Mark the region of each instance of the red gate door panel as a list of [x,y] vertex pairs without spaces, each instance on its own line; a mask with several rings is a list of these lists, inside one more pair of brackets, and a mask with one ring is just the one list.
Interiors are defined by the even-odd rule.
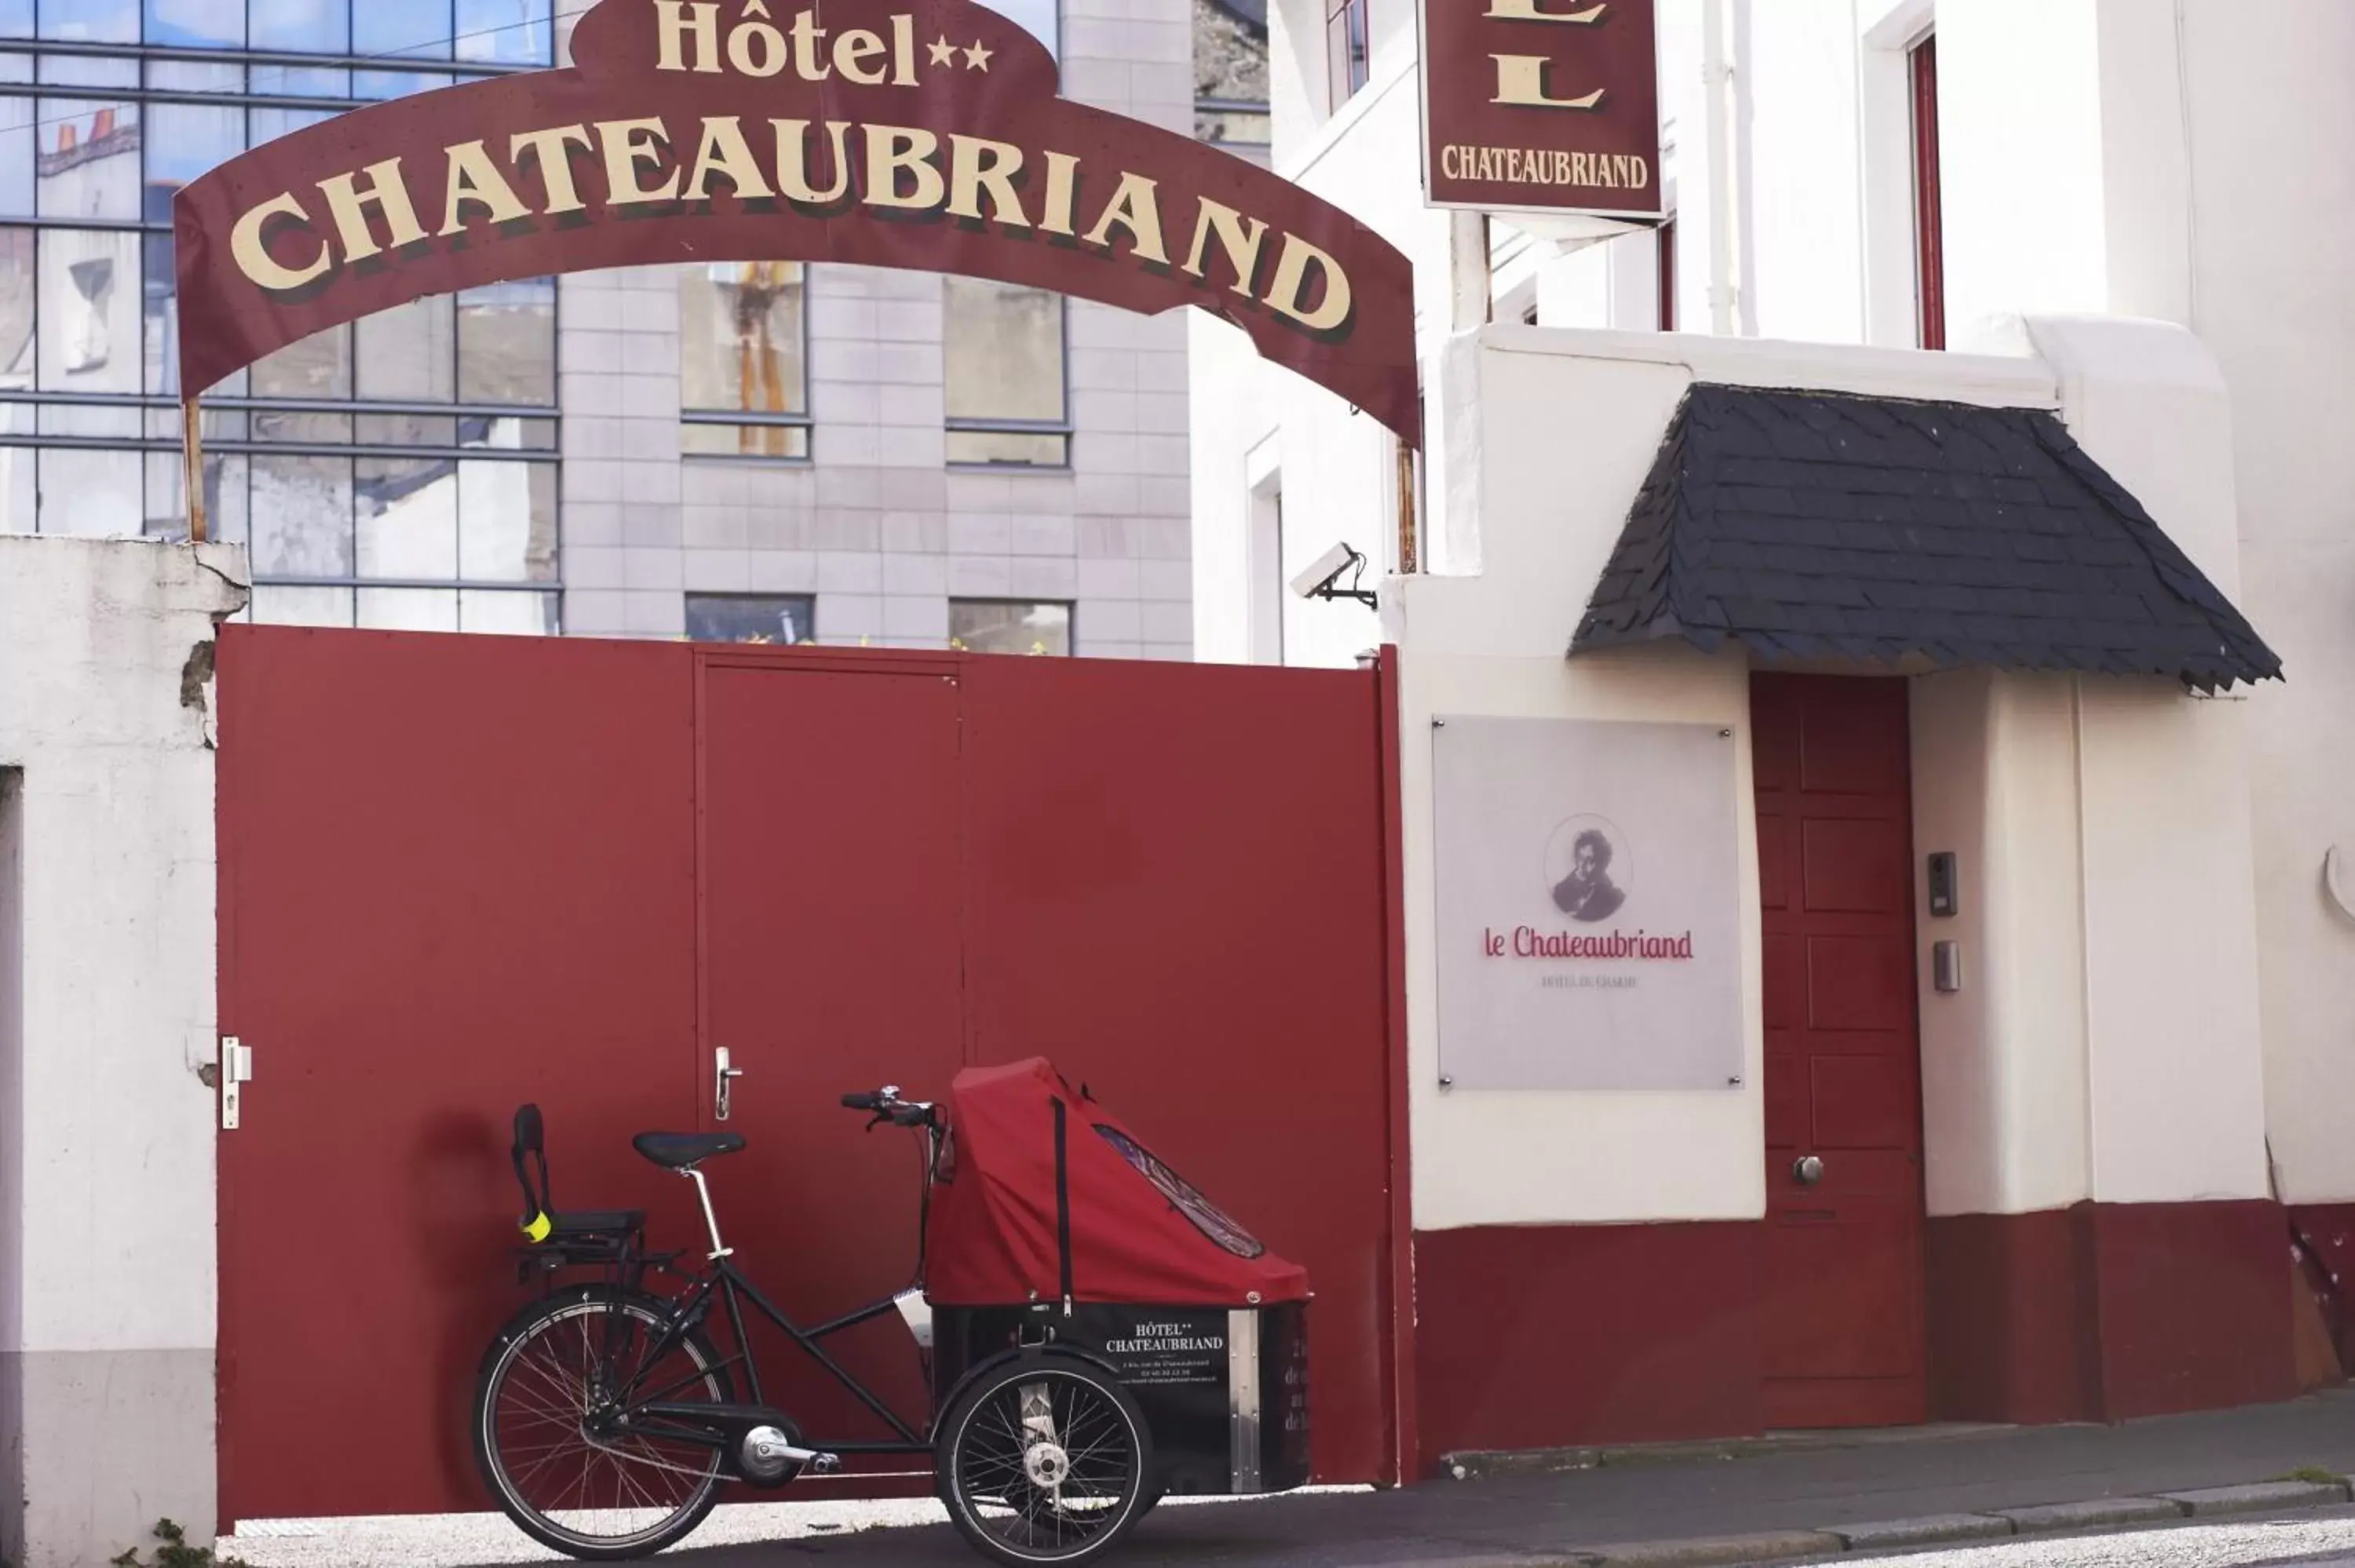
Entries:
[[[1765,1414],[1771,1427],[1904,1424],[1924,1419],[1922,1146],[1913,938],[1907,688],[1903,680],[1759,674],[1752,680],[1756,791],[1764,920],[1768,1223]],[[1795,1168],[1805,1159],[1821,1160],[1821,1180],[1804,1182]]]
[[1310,1314],[1315,1469],[1329,1481],[1377,1479],[1392,1452],[1381,1372],[1389,1340],[1386,972],[1382,863],[1363,847],[1384,841],[1374,678],[1365,673],[999,658],[968,662],[965,736],[973,864],[971,1020],[982,1061],[1043,1054],[1101,1096],[1161,1156],[1278,1252],[1305,1265],[1316,1295]]
[[[654,1121],[692,1126],[697,1110],[689,651],[656,645],[230,627],[220,644],[220,1027],[253,1050],[240,1128],[219,1135],[219,1465],[222,1520],[484,1509],[464,1427],[475,1362],[495,1328],[522,1303],[509,1255],[520,1199],[508,1164],[509,1115],[525,1099],[545,1107],[555,1196],[572,1208],[643,1203],[651,1194],[627,1138]],[[655,1223],[678,1234],[688,1211],[666,1190]]]
[[[898,662],[871,670],[832,668],[797,653],[790,664],[709,653],[702,670],[704,937],[708,1044],[727,1048],[746,1075],[735,1083],[728,1129],[745,1135],[749,1149],[707,1166],[726,1240],[749,1275],[805,1328],[908,1287],[917,1269],[922,1160],[918,1135],[888,1127],[866,1133],[865,1119],[839,1107],[841,1094],[896,1083],[911,1098],[942,1098],[964,1057],[958,694],[954,661]],[[755,1336],[766,1399],[792,1414],[810,1436],[885,1441],[894,1435],[782,1336],[765,1329]],[[908,1331],[895,1314],[847,1332],[827,1348],[922,1433],[929,1398]],[[883,1468],[929,1467],[903,1458]]]

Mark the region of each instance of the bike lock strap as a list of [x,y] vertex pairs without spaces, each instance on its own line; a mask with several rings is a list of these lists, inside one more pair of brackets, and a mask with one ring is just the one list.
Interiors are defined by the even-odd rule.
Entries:
[[1073,1296],[1073,1271],[1067,1158],[1067,1113],[1064,1102],[1059,1097],[1052,1101],[1058,1236],[1060,1293],[1066,1317],[1071,1313]]

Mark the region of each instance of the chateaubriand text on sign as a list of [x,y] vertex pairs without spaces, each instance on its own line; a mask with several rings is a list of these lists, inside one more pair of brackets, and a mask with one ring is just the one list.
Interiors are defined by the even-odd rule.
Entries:
[[1659,119],[1653,0],[1422,0],[1426,194],[1433,204],[1501,211],[1593,213],[1615,217],[1655,218],[1665,213],[1658,168]]
[[368,107],[258,147],[202,176],[176,196],[183,386],[193,393],[309,334],[427,296],[522,278],[638,264],[762,260],[838,261],[953,272],[1060,291],[1143,313],[1196,304],[1241,325],[1263,355],[1335,391],[1412,441],[1419,439],[1411,268],[1402,254],[1337,207],[1239,158],[1167,130],[1060,98],[1053,57],[1015,22],[969,0],[879,0],[821,9],[773,0],[601,0],[574,30],[574,66],[466,84]]

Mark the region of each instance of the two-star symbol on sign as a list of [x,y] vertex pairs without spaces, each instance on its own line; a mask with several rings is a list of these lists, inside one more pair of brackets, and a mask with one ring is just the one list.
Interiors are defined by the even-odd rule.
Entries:
[[961,52],[965,56],[964,69],[986,70],[994,51],[986,48],[978,40],[971,46],[962,47],[953,45],[944,35],[926,46],[931,64],[937,66],[953,66],[956,55]]

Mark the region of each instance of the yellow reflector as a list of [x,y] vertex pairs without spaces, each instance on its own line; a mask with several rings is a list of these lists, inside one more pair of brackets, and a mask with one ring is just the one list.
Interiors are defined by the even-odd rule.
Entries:
[[552,1222],[544,1212],[537,1214],[519,1227],[530,1241],[535,1244],[544,1241],[552,1231]]

